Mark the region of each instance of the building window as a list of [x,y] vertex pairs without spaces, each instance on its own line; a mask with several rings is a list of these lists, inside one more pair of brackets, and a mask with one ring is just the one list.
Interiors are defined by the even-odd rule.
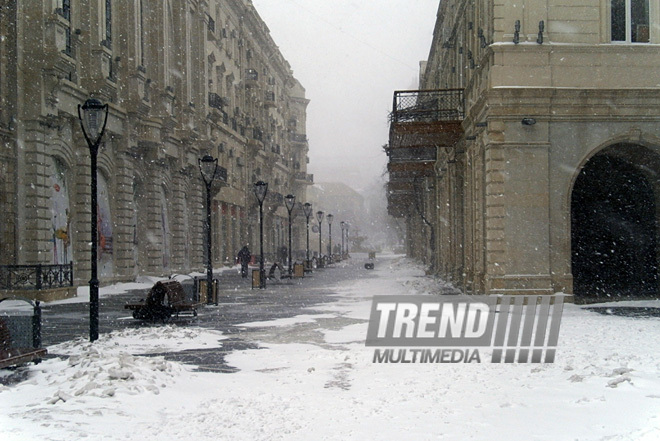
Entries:
[[649,0],[611,0],[611,38],[614,42],[637,43],[649,43]]
[[73,55],[71,36],[71,7],[70,0],[62,0],[61,16],[69,22],[69,23],[65,30],[65,37],[66,41],[65,46],[64,53],[72,57]]
[[144,33],[144,8],[142,0],[139,0],[138,4],[139,26],[139,31],[138,35],[139,43],[139,51],[140,65],[144,67],[145,65],[145,56]]
[[105,0],[105,36],[102,42],[103,45],[111,50],[112,36],[112,0]]

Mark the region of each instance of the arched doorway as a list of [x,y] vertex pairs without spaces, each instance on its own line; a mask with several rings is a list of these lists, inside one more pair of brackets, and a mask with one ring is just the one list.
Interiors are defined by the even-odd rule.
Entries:
[[571,205],[572,270],[574,283],[574,294],[578,297],[592,297],[603,298],[656,296],[658,292],[658,248],[656,172],[660,169],[660,160],[656,154],[644,147],[634,145],[618,144],[602,151],[590,159],[582,169],[573,187]]

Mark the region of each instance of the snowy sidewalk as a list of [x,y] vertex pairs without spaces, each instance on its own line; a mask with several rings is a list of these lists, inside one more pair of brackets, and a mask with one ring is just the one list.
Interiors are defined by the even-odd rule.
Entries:
[[227,356],[227,362],[239,370],[231,374],[196,372],[193,366],[165,360],[162,356],[136,356],[193,349],[220,348],[231,337],[213,329],[170,327],[127,329],[103,336],[92,345],[84,341],[69,342],[48,348],[51,353],[68,354],[69,360],[51,359],[29,369],[29,379],[12,387],[0,387],[0,439],[5,440],[69,440],[86,438],[112,440],[169,440],[179,438],[205,440],[465,440],[602,440],[660,439],[660,320],[656,318],[632,318],[601,315],[574,305],[565,306],[555,364],[372,364],[373,350],[364,346],[372,295],[420,294],[438,291],[438,286],[405,258],[379,257],[374,271],[367,277],[337,282],[332,288],[336,302],[313,305],[314,312],[302,310],[297,317],[242,323],[240,337],[261,349],[236,350]]

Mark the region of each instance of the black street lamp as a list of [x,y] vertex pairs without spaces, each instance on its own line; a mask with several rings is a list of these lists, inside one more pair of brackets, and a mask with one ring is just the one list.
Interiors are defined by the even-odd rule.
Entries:
[[[212,274],[213,270],[212,265],[212,245],[211,222],[211,189],[218,167],[218,159],[206,154],[205,156],[198,160],[198,162],[201,174],[206,187],[206,219],[205,226],[207,242],[207,304],[213,303],[212,288]],[[215,303],[217,306],[218,302],[216,297]]]
[[346,222],[342,221],[340,223],[341,234],[342,234],[341,238],[342,242],[341,247],[341,253],[343,259],[344,253],[344,239],[345,223]]
[[268,189],[268,183],[262,181],[258,181],[258,182],[254,184],[254,192],[259,204],[260,232],[260,271],[259,278],[260,276],[259,287],[260,289],[264,289],[266,287],[265,276],[264,263],[263,240],[263,203],[265,199]]
[[307,232],[306,249],[306,265],[309,269],[310,265],[309,263],[310,259],[309,238],[309,220],[312,214],[312,204],[307,202],[303,206],[303,210],[304,214],[306,217],[306,228]]
[[347,221],[345,224],[346,234],[346,254],[348,258],[349,256],[349,229],[350,225]]
[[322,249],[322,230],[321,232],[322,221],[324,216],[324,212],[319,210],[316,214],[317,219],[319,224],[319,261],[317,266],[319,267],[323,267],[323,263],[322,256],[323,256]]
[[332,263],[332,254],[333,256],[332,249],[332,231],[331,226],[332,228],[332,222],[334,218],[333,214],[328,214],[326,217],[329,227],[329,263]]
[[288,269],[289,277],[292,277],[292,212],[295,205],[295,195],[290,194],[285,197],[285,204],[288,211],[289,228],[288,229],[289,236],[288,241]]
[[89,283],[90,289],[90,341],[93,342],[98,339],[99,333],[99,286],[97,262],[98,233],[97,229],[98,221],[97,214],[98,210],[97,189],[97,164],[98,150],[106,127],[108,115],[108,105],[94,98],[89,98],[82,106],[78,105],[78,114],[83,134],[90,150],[91,162],[91,276]]

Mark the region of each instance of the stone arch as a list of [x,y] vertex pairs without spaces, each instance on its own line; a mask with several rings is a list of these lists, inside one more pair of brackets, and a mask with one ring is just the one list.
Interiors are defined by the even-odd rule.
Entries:
[[658,295],[659,267],[658,250],[660,245],[658,223],[660,212],[660,155],[652,146],[623,141],[602,146],[585,159],[574,178],[570,194],[570,211],[571,269],[573,277],[573,291],[576,297],[614,298],[619,297],[645,297]]

